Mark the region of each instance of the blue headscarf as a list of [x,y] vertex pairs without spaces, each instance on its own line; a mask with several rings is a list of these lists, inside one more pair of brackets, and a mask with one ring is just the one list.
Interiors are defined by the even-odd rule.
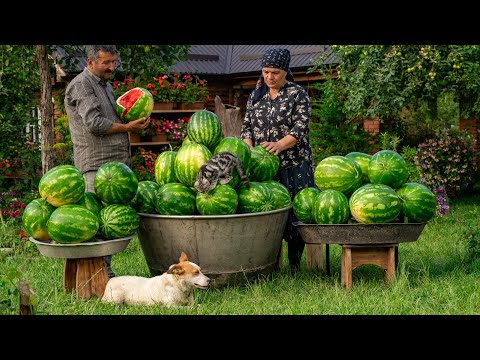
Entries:
[[[287,72],[286,81],[294,81],[293,75],[289,67],[291,57],[289,49],[267,49],[262,57],[261,66],[262,68],[267,67],[275,68],[283,70]],[[260,75],[255,88],[252,100],[252,104],[256,102],[264,96],[268,92],[268,87],[265,83],[263,75]]]

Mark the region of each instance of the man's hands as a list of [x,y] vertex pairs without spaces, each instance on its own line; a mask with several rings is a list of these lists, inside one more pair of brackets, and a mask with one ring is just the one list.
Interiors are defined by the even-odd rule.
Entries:
[[128,132],[139,132],[147,127],[150,123],[150,118],[142,117],[142,118],[132,121],[131,121],[127,124],[126,124],[129,129]]

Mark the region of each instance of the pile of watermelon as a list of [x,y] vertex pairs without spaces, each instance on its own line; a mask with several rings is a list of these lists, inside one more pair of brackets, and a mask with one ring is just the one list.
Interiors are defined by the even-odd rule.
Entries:
[[336,155],[325,158],[319,162],[315,169],[314,174],[315,187],[304,188],[293,198],[293,211],[298,220],[304,223],[331,224],[362,223],[374,223],[407,222],[412,223],[427,222],[435,216],[437,201],[432,191],[424,185],[416,182],[407,182],[408,172],[405,160],[400,154],[392,150],[381,150],[372,155],[359,152],[353,152],[342,156]]
[[33,200],[27,204],[22,216],[22,224],[27,234],[37,240],[44,241],[52,240],[57,243],[66,244],[90,242],[102,237],[108,239],[122,238],[135,234],[140,224],[140,219],[138,213],[130,204],[137,194],[138,181],[132,170],[123,163],[115,162],[109,162],[99,168],[94,182],[95,192],[85,192],[85,181],[79,170],[72,165],[62,165],[52,168],[43,175],[39,183],[39,192],[41,197]]

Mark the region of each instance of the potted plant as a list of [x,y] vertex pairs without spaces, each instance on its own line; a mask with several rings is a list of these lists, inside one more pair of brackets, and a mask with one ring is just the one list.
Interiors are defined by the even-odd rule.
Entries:
[[131,162],[131,168],[137,177],[138,181],[155,181],[155,173],[154,168],[156,159],[158,155],[152,151],[139,147],[137,151],[132,155]]
[[175,79],[175,86],[177,90],[177,95],[176,99],[178,108],[183,110],[190,109],[204,109],[204,104],[207,98],[208,94],[207,84],[206,80],[200,79],[197,75],[193,74],[184,74],[182,77],[178,74],[172,74]]

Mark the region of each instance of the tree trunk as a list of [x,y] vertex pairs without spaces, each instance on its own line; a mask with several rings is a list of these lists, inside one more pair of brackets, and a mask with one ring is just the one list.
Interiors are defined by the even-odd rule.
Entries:
[[41,87],[41,100],[40,104],[41,126],[41,149],[42,171],[42,175],[54,166],[53,145],[53,133],[52,116],[53,112],[52,91],[49,68],[49,63],[47,49],[47,45],[36,45],[37,53],[37,59],[40,73]]
[[240,138],[241,128],[242,128],[243,120],[241,116],[241,109],[238,107],[230,105],[223,105],[221,98],[217,95],[215,98],[215,113],[218,117],[221,123],[222,127],[222,133],[224,137],[228,137],[227,136]]

